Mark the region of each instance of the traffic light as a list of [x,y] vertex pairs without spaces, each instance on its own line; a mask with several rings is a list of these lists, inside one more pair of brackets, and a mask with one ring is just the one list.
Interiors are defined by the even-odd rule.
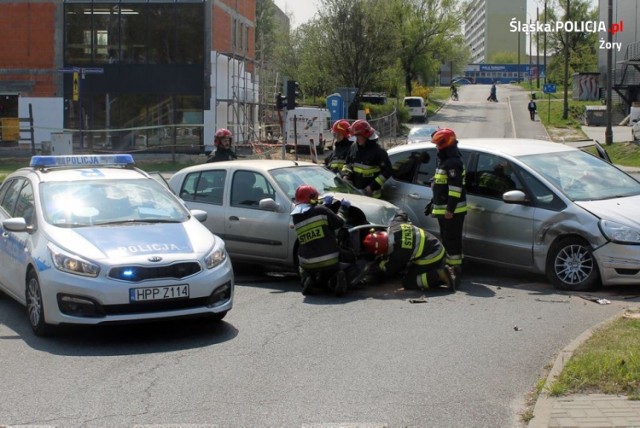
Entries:
[[293,81],[289,80],[287,83],[287,110],[294,110],[297,105],[296,98],[300,95],[299,84],[297,81]]
[[275,95],[275,99],[277,110],[281,110],[284,109],[286,100],[286,97],[281,94],[282,93],[278,93]]

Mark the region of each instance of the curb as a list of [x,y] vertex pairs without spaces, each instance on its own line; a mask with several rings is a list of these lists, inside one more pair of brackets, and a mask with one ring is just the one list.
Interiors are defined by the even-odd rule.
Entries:
[[533,428],[544,428],[548,427],[549,422],[553,408],[553,403],[555,398],[551,397],[547,392],[555,379],[560,375],[566,364],[570,359],[577,348],[585,342],[592,336],[594,331],[610,323],[623,316],[627,309],[622,309],[611,317],[588,329],[581,334],[568,345],[562,349],[556,358],[552,368],[549,373],[534,407],[533,412],[534,417],[526,427]]

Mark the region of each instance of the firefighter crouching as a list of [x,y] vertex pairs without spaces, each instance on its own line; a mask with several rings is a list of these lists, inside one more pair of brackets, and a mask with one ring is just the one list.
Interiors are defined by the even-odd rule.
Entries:
[[298,251],[299,269],[303,295],[309,295],[317,288],[323,288],[332,292],[337,296],[343,296],[348,290],[347,272],[343,268],[356,260],[350,260],[350,254],[339,247],[336,232],[345,225],[344,218],[340,216],[350,208],[350,202],[345,200],[339,202],[339,216],[329,207],[334,201],[330,196],[326,197],[325,204],[320,203],[318,191],[311,185],[300,185],[295,192],[295,206],[291,214],[299,243]]
[[413,289],[424,290],[436,288],[442,284],[447,285],[450,291],[455,292],[459,284],[459,280],[453,268],[445,264],[445,249],[439,240],[427,231],[412,224],[405,213],[399,210],[386,231],[374,231],[365,236],[363,243],[364,250],[375,256],[378,263],[378,267],[386,276],[403,275],[403,285],[405,289]]

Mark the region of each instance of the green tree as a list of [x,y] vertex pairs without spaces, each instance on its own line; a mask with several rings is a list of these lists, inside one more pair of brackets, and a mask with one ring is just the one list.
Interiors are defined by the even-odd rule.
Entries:
[[440,62],[432,59],[446,56],[444,49],[455,36],[459,34],[463,16],[459,9],[455,0],[396,0],[389,3],[392,24],[398,35],[399,41],[398,55],[404,75],[405,94],[410,95],[412,91],[412,82],[421,78],[425,81],[429,74],[433,74],[440,66]]
[[[565,47],[568,47],[569,57],[569,77],[575,72],[592,72],[597,71],[597,44],[598,34],[590,32],[564,31],[547,33],[547,42],[548,50],[554,54],[550,62],[549,69],[547,75],[550,80],[564,84],[564,69],[564,61]],[[570,0],[569,22],[578,22],[597,21],[600,16],[597,8],[589,9],[590,0]],[[548,9],[548,21],[554,28],[557,21],[567,22],[566,0],[553,0]]]

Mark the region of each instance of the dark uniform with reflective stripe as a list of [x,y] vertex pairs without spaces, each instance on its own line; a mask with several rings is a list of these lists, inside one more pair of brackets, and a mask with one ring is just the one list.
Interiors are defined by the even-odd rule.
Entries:
[[371,196],[377,198],[381,198],[382,194],[381,189],[386,180],[391,176],[392,169],[390,160],[386,151],[378,145],[377,139],[373,140],[369,139],[361,146],[357,143],[352,144],[348,155],[346,159],[346,163],[342,170],[341,174],[353,182],[354,186],[362,191],[368,186],[372,191]]
[[208,158],[207,163],[214,162],[225,161],[237,159],[236,153],[231,149],[227,149],[221,146],[216,149],[216,150],[214,155]]
[[336,173],[340,173],[345,165],[348,154],[350,150],[351,144],[356,144],[345,138],[339,142],[337,140],[334,144],[334,150],[325,158],[324,162],[327,167],[332,171]]
[[[432,186],[433,193],[432,208],[431,214],[438,219],[442,242],[447,252],[446,263],[459,271],[463,260],[462,243],[462,235],[464,220],[467,210],[465,182],[466,178],[466,173],[462,156],[456,145],[437,152],[438,162]],[[453,219],[444,218],[445,212],[453,212]]]
[[301,213],[292,214],[292,218],[295,228],[299,243],[298,254],[299,262],[299,266],[306,271],[316,271],[334,267],[338,270],[340,252],[335,231],[344,225],[344,220],[336,214],[329,208],[323,205],[315,205],[305,212]]
[[389,248],[387,257],[380,264],[380,268],[388,277],[406,270],[403,280],[404,289],[427,289],[438,285],[446,281],[444,270],[445,249],[439,240],[428,232],[412,224],[408,220],[406,213],[400,211],[392,221],[388,229]]

